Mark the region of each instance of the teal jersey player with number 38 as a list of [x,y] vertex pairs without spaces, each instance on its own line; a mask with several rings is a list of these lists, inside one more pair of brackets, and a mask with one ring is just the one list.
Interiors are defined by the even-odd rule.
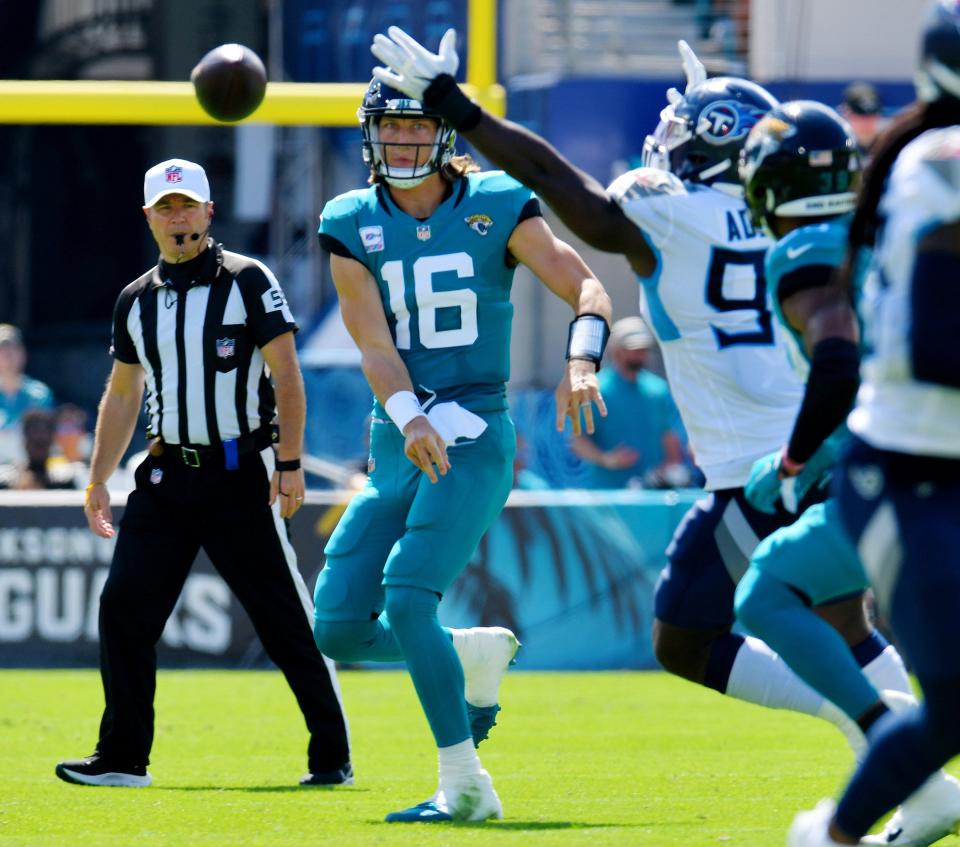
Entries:
[[568,339],[567,370],[556,392],[558,429],[569,415],[575,433],[593,430],[593,405],[606,414],[595,375],[608,334],[610,298],[577,254],[549,231],[533,193],[501,172],[481,173],[471,159],[453,155],[454,129],[420,103],[375,80],[368,89],[359,113],[372,186],[340,196],[326,204],[320,226],[320,243],[328,251],[344,323],[361,350],[364,371],[376,398],[372,418],[368,485],[352,499],[329,543],[315,593],[315,638],[322,652],[340,661],[405,661],[438,747],[440,787],[432,799],[386,816],[389,822],[474,821],[502,817],[502,805],[474,749],[495,723],[499,683],[519,644],[513,633],[501,627],[444,630],[436,619],[439,600],[470,559],[480,539],[503,507],[512,485],[515,436],[506,401],[513,308],[509,298],[516,264],[525,264],[575,312]]

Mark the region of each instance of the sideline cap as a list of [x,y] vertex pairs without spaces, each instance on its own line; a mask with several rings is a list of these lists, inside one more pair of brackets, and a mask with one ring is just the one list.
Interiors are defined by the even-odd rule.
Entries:
[[644,320],[639,317],[628,317],[616,321],[611,329],[609,342],[611,347],[618,347],[629,350],[647,349],[654,345],[654,339]]
[[170,159],[155,165],[146,172],[144,182],[144,206],[151,207],[164,196],[171,194],[182,194],[202,203],[210,202],[210,187],[204,170],[200,165],[181,159]]
[[23,342],[21,332],[16,326],[9,324],[0,324],[0,345],[13,345],[22,346]]
[[880,114],[882,109],[881,99],[877,90],[870,82],[855,82],[846,87],[843,94],[843,103],[851,113],[861,116],[870,116]]

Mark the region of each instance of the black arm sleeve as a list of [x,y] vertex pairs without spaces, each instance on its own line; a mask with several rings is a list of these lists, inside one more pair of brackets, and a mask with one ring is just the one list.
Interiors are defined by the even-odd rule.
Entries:
[[827,437],[843,422],[853,403],[859,386],[859,351],[857,345],[850,340],[833,337],[824,339],[814,347],[805,394],[787,448],[787,456],[795,462],[806,463]]
[[247,312],[246,324],[256,346],[262,349],[268,343],[285,332],[298,332],[298,327],[291,313],[281,288],[256,265],[251,265],[242,269],[235,278]]
[[127,328],[127,321],[136,296],[133,291],[125,289],[118,298],[114,310],[112,329],[112,342],[110,352],[113,358],[126,364],[138,364],[140,360],[134,344]]
[[347,258],[355,258],[345,245],[340,241],[331,235],[324,233],[319,233],[318,237],[321,248],[327,252],[336,255]]
[[781,304],[794,294],[805,290],[827,286],[831,284],[832,276],[835,270],[832,266],[819,264],[801,266],[785,274],[781,277],[777,286],[777,296]]
[[535,196],[526,202],[520,212],[517,222],[519,224],[530,218],[542,217],[542,212],[539,201]]

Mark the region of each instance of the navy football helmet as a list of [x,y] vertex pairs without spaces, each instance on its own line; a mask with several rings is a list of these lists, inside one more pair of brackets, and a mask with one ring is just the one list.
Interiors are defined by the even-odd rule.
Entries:
[[946,97],[960,99],[960,0],[935,0],[923,27],[920,63],[917,71],[916,86],[918,98],[928,103]]
[[642,161],[644,165],[671,172],[682,180],[720,186],[725,185],[738,190],[737,164],[739,153],[749,132],[764,115],[777,105],[778,101],[763,88],[748,80],[730,77],[719,77],[704,81],[690,90],[677,102],[667,106],[660,114],[660,122],[654,133],[645,139]]
[[[363,135],[363,161],[391,184],[400,188],[411,188],[423,182],[427,177],[441,169],[453,157],[456,132],[435,111],[425,108],[421,102],[412,99],[402,92],[389,87],[378,80],[374,80],[368,88],[357,114]],[[437,134],[432,144],[433,152],[424,164],[411,168],[390,168],[383,155],[384,142],[379,141],[379,121],[386,114],[407,118],[422,116],[438,122]]]
[[832,109],[815,101],[797,101],[780,104],[762,119],[749,134],[740,156],[739,173],[755,225],[774,233],[773,217],[821,217],[845,214],[854,209],[861,173],[861,160],[858,143],[850,126]]

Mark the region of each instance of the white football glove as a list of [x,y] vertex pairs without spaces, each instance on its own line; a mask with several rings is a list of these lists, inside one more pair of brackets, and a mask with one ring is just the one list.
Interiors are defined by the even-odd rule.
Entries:
[[[685,93],[706,80],[707,76],[706,68],[686,41],[681,39],[677,43],[686,79]],[[666,94],[669,104],[674,105],[682,99],[683,95],[678,89],[671,87]]]
[[459,58],[456,49],[456,31],[451,28],[445,33],[440,42],[438,55],[431,53],[399,27],[393,26],[388,28],[388,37],[377,33],[370,50],[375,57],[387,66],[373,68],[373,76],[383,83],[402,92],[412,98],[422,102],[425,91],[434,78],[442,74],[455,75],[459,65]]

